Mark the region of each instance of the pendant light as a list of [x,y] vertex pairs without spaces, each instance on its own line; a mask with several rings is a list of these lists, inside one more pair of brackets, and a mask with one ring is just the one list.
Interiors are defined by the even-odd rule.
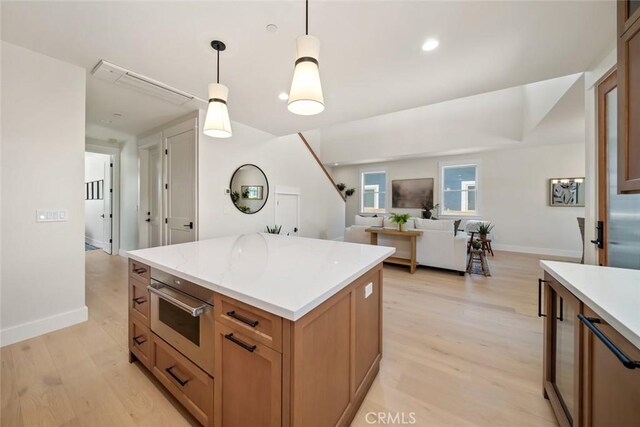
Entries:
[[205,120],[204,131],[205,135],[217,138],[227,138],[232,136],[232,133],[227,105],[228,93],[228,87],[219,83],[220,69],[220,52],[226,50],[226,46],[222,41],[215,40],[211,42],[212,48],[217,51],[217,78],[216,83],[212,83],[208,85],[209,103]]
[[324,102],[319,72],[319,41],[316,37],[308,35],[308,0],[306,0],[306,15],[305,26],[306,30],[304,36],[299,36],[296,40],[296,57],[294,74],[289,95],[288,110],[294,114],[303,115],[313,115],[318,114],[324,110]]

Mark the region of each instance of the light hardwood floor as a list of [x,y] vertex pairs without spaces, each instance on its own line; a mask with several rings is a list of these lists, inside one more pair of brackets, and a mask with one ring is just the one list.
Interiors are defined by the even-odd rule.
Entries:
[[[498,252],[490,261],[493,277],[469,276],[461,277],[454,273],[422,268],[412,275],[403,267],[385,266],[384,287],[384,346],[381,370],[354,421],[353,426],[369,426],[378,413],[388,421],[414,420],[417,426],[555,426],[555,419],[541,391],[542,347],[542,322],[537,316],[537,278],[541,273],[538,256]],[[127,337],[127,267],[125,258],[111,257],[99,250],[86,253],[86,301],[89,308],[89,322],[2,348],[0,355],[1,411],[0,426],[183,426],[197,424],[145,369],[128,362]]]

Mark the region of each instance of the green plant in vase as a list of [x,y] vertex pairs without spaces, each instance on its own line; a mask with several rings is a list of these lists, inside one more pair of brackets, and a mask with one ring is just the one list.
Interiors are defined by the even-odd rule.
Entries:
[[346,186],[347,185],[343,183],[340,183],[336,184],[336,186],[337,187],[339,191],[341,191],[345,190]]
[[398,231],[404,231],[405,227],[405,225],[411,217],[411,215],[407,213],[403,214],[401,214],[391,213],[389,217],[390,220],[395,223],[398,224]]
[[280,233],[282,226],[273,225],[275,226],[273,227],[266,226],[267,233],[272,234],[280,234]]
[[481,239],[485,239],[487,238],[487,234],[489,234],[494,227],[494,225],[488,222],[484,222],[479,225],[477,229]]
[[354,188],[350,188],[345,191],[345,195],[348,197],[353,195],[355,193],[356,189]]
[[480,241],[476,240],[475,239],[472,243],[473,250],[474,249],[479,250],[481,249],[482,243]]

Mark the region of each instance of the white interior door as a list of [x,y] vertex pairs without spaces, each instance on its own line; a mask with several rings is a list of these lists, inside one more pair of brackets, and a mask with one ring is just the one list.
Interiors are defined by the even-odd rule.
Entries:
[[187,130],[173,135],[167,133],[166,139],[167,155],[167,206],[166,226],[167,234],[167,244],[173,244],[196,241],[196,204],[197,200],[196,171],[196,138],[195,129],[192,127]]
[[103,220],[103,250],[110,255],[112,252],[112,171],[113,165],[110,160],[104,163],[103,207],[103,212],[102,216]]
[[275,221],[277,226],[282,226],[280,234],[294,236],[299,234],[299,194],[280,194],[276,193],[276,204]]
[[148,235],[149,238],[148,247],[156,247],[162,245],[162,158],[162,150],[160,145],[149,150],[149,169],[148,185],[149,183],[147,221],[149,230]]

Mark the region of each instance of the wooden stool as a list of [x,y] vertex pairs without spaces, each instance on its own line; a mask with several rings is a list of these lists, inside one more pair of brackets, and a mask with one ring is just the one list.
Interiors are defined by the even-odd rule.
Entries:
[[480,239],[478,240],[482,243],[481,250],[484,252],[485,256],[487,252],[491,254],[491,256],[495,256],[494,255],[491,245],[491,239]]
[[473,268],[474,264],[480,264],[482,271],[483,276],[491,276],[491,274],[487,260],[483,249],[476,249],[472,248],[470,251],[469,258],[467,266],[467,273],[472,274],[473,272]]

